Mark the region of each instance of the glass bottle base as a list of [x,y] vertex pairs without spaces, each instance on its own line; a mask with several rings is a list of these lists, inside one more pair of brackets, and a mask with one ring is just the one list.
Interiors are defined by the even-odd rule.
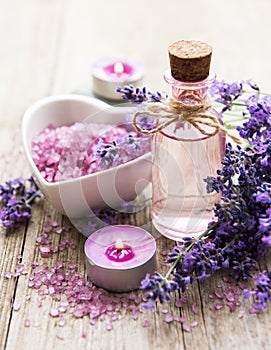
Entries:
[[191,216],[183,217],[158,216],[157,217],[153,216],[152,222],[154,227],[164,236],[170,239],[177,241],[183,241],[184,237],[196,238],[207,229],[209,222],[212,221],[212,217],[208,216],[199,218],[198,216],[196,217]]

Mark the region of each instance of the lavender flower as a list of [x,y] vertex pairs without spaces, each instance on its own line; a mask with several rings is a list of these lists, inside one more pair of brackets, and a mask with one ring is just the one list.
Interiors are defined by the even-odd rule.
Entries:
[[260,311],[268,307],[268,303],[271,298],[271,274],[266,274],[266,271],[264,271],[259,273],[259,274],[255,279],[256,285],[254,291],[244,290],[244,296],[247,300],[250,296],[254,296],[256,301],[253,305],[255,309],[260,310]]
[[98,166],[102,169],[108,169],[111,167],[124,163],[128,161],[136,158],[150,151],[150,138],[144,135],[136,137],[132,134],[128,134],[118,139],[113,141],[112,144],[104,144],[102,140],[100,140],[97,146],[96,150],[96,154],[101,160]]
[[27,221],[31,216],[31,205],[40,195],[38,188],[35,182],[32,176],[25,180],[20,177],[10,181],[6,181],[6,185],[0,185],[0,194],[1,202],[3,206],[0,212],[0,219],[4,227],[8,228],[12,228],[17,226],[17,224]]
[[243,113],[250,116],[249,121],[245,122],[243,126],[238,126],[237,128],[242,138],[249,140],[250,143],[257,144],[258,149],[267,147],[263,143],[262,145],[261,141],[270,139],[271,135],[271,123],[270,119],[271,109],[271,96],[267,96],[261,97],[257,95],[253,95],[248,101],[247,111]]
[[153,92],[147,91],[146,87],[141,88],[137,87],[132,86],[134,85],[128,85],[130,86],[126,86],[123,88],[117,88],[117,90],[116,91],[122,94],[122,98],[126,101],[128,101],[135,104],[140,104],[144,102],[160,102],[166,99],[168,95],[157,92]]
[[240,104],[244,106],[246,105],[246,100],[244,97],[241,101],[239,97],[242,97],[246,91],[245,87],[248,87],[253,90],[259,92],[259,87],[254,83],[249,80],[243,81],[239,83],[238,82],[228,83],[223,80],[221,81],[216,80],[209,89],[210,96],[217,102],[222,104],[224,106],[221,111],[221,114],[228,110],[232,110],[233,106],[236,104]]

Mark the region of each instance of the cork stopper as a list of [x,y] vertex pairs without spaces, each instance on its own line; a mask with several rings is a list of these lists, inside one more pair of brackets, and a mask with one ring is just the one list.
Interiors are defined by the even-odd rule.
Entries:
[[168,50],[171,69],[171,74],[174,79],[185,82],[194,82],[203,80],[207,78],[209,74],[212,52],[212,47],[207,43],[199,41],[191,40],[184,40],[175,42],[169,46]]

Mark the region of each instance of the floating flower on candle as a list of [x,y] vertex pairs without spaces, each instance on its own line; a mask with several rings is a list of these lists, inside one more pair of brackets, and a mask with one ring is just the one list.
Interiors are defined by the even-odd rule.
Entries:
[[109,260],[117,262],[123,262],[131,260],[135,255],[132,248],[128,245],[124,244],[122,239],[121,238],[117,238],[115,244],[107,248],[106,253],[105,253]]

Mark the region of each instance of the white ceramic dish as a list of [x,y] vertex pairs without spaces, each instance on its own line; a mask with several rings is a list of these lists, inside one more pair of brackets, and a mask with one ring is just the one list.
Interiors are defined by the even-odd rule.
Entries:
[[148,153],[131,161],[114,168],[96,173],[68,180],[51,183],[47,182],[41,175],[34,162],[31,155],[31,142],[34,136],[41,132],[44,128],[50,124],[56,126],[69,125],[75,122],[86,122],[112,124],[120,125],[126,123],[126,115],[132,109],[129,107],[113,107],[97,99],[81,95],[72,95],[64,95],[48,97],[37,102],[33,105],[24,113],[22,123],[22,134],[24,149],[28,162],[40,189],[57,210],[71,218],[85,217],[91,212],[93,208],[102,208],[106,207],[117,208],[123,200],[133,200],[146,186],[151,180],[151,154]]

